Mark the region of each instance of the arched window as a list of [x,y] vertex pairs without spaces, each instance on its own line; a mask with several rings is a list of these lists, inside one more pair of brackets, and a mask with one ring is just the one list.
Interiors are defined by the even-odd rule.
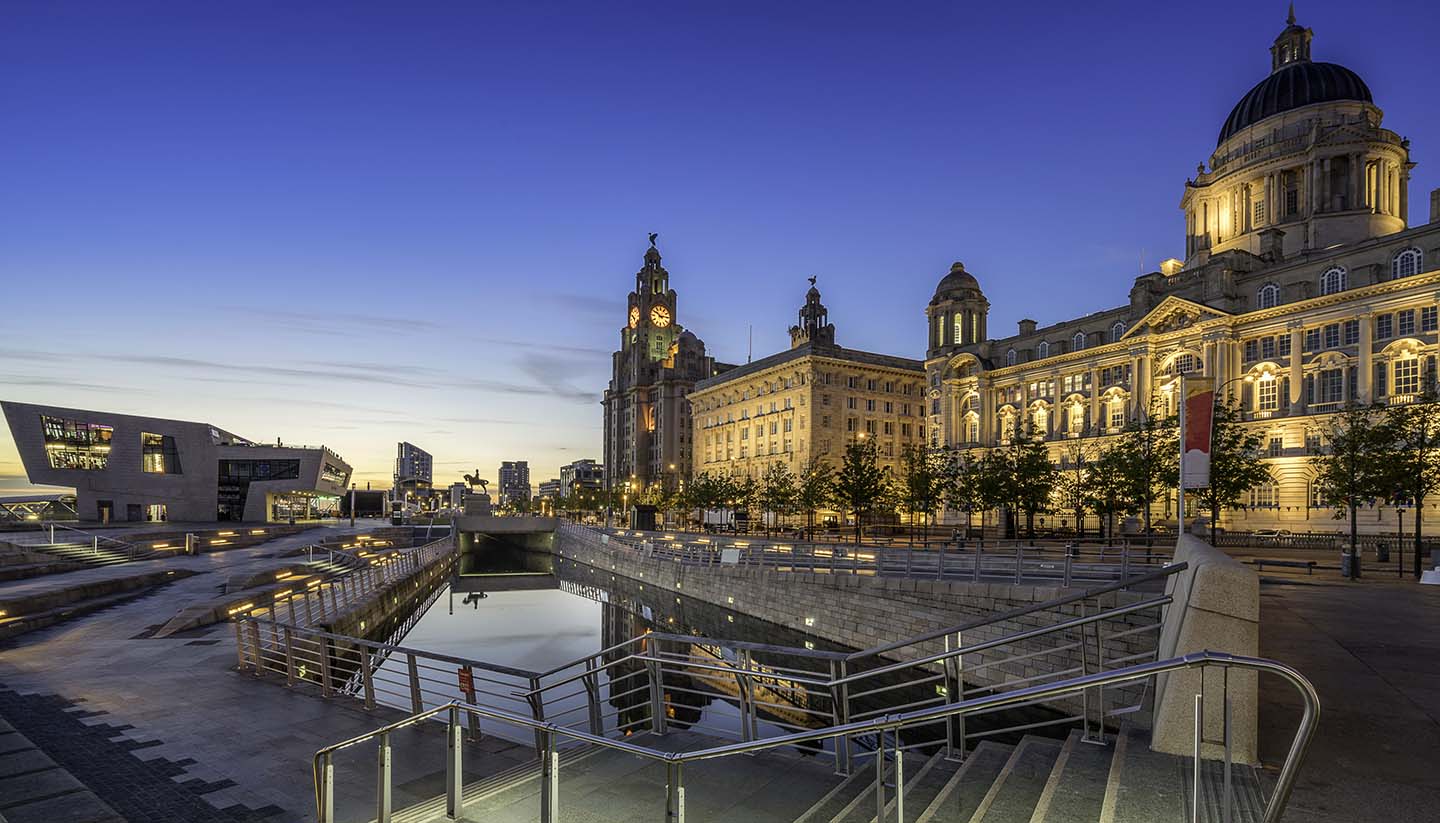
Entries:
[[1418,274],[1421,270],[1423,258],[1420,249],[1411,247],[1397,253],[1392,262],[1392,277],[1397,279]]
[[1111,326],[1110,334],[1111,342],[1119,342],[1123,336],[1126,330],[1126,324],[1122,321],[1118,321]]
[[1072,339],[1072,350],[1077,351],[1085,348],[1086,336],[1083,332],[1077,332]]
[[1005,358],[1006,366],[1012,366],[1016,365],[1017,359],[1017,352],[1013,349],[1011,349],[1006,352]]
[[1334,294],[1343,291],[1347,288],[1347,276],[1345,268],[1336,266],[1327,270],[1321,275],[1319,284],[1321,295]]
[[1037,358],[1042,359],[1050,357],[1050,344],[1046,341],[1041,341],[1037,347]]
[[1171,362],[1168,372],[1172,374],[1188,374],[1199,370],[1199,363],[1197,359],[1193,354],[1187,353],[1183,353],[1176,356]]
[[1031,420],[1032,424],[1032,433],[1037,435],[1043,437],[1048,433],[1049,413],[1047,409],[1043,407],[1036,407],[1033,411]]
[[1258,309],[1263,309],[1272,308],[1280,304],[1280,287],[1274,283],[1267,283],[1261,287],[1257,293],[1257,299],[1256,304]]

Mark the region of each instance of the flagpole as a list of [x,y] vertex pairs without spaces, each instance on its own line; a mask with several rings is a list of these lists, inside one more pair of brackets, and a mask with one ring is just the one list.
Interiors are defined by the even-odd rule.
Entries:
[[1178,419],[1180,460],[1179,464],[1177,498],[1177,536],[1185,532],[1184,522],[1185,512],[1184,506],[1185,498],[1184,492],[1185,486],[1184,461],[1185,451],[1186,421],[1186,409],[1185,376],[1183,372],[1178,376],[1178,402],[1179,412]]

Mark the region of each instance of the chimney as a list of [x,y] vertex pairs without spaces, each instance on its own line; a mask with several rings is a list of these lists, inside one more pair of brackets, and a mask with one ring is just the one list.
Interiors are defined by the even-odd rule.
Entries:
[[1430,215],[1429,222],[1433,224],[1440,223],[1440,188],[1432,190],[1430,197]]
[[1285,232],[1277,228],[1268,228],[1260,231],[1260,256],[1270,262],[1279,262],[1283,257],[1283,240]]
[[1036,321],[1032,319],[1023,319],[1018,322],[1019,335],[1026,336],[1034,334],[1036,330]]

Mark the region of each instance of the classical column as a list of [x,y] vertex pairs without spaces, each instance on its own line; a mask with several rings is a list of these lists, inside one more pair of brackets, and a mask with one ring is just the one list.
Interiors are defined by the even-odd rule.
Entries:
[[1089,403],[1089,418],[1088,423],[1090,427],[1098,432],[1104,428],[1099,416],[1099,396],[1101,388],[1099,382],[1097,370],[1092,367],[1089,371],[1089,389],[1088,393]]
[[1320,207],[1317,211],[1328,211],[1333,201],[1333,194],[1331,180],[1331,158],[1320,159],[1320,172],[1319,191]]
[[1304,374],[1303,365],[1303,324],[1298,321],[1292,321],[1288,326],[1290,337],[1290,353],[1289,357],[1290,377],[1289,398],[1292,414],[1304,414],[1303,378]]
[[1399,167],[1397,175],[1398,197],[1398,212],[1397,216],[1408,224],[1408,194],[1409,170],[1403,162]]
[[1371,380],[1373,373],[1373,365],[1372,312],[1369,307],[1365,307],[1359,318],[1359,342],[1358,391],[1358,402],[1362,405],[1368,405],[1371,401]]

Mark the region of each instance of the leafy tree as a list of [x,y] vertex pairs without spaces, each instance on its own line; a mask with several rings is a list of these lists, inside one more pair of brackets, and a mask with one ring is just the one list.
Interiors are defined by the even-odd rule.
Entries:
[[1133,421],[1122,431],[1112,448],[1113,469],[1122,481],[1120,499],[1123,511],[1141,513],[1145,534],[1150,534],[1152,507],[1159,496],[1178,485],[1179,462],[1178,419],[1173,416],[1161,416],[1158,404],[1152,404],[1150,412]]
[[977,510],[981,512],[983,533],[985,511],[990,508],[989,501],[985,494],[987,481],[984,475],[986,466],[985,453],[974,450],[965,450],[952,453],[947,471],[948,477],[945,489],[945,502],[949,508],[966,512],[966,537],[973,520],[973,515]]
[[1312,459],[1316,483],[1322,504],[1334,507],[1336,520],[1349,515],[1351,552],[1356,551],[1358,540],[1357,511],[1361,503],[1383,497],[1392,491],[1393,477],[1388,466],[1385,444],[1387,433],[1382,425],[1379,407],[1351,405],[1336,414],[1323,424],[1322,431],[1328,448]]
[[1114,538],[1116,516],[1131,509],[1125,497],[1130,484],[1124,473],[1126,469],[1124,452],[1113,444],[1102,449],[1092,465],[1090,476],[1092,487],[1091,505],[1101,522],[1101,537]]
[[833,498],[843,510],[854,514],[856,521],[856,542],[860,544],[863,534],[863,517],[883,504],[890,492],[889,472],[879,467],[877,447],[873,439],[864,439],[847,445],[841,466],[834,479]]
[[898,486],[899,499],[911,516],[911,542],[913,546],[913,531],[917,515],[921,517],[928,542],[928,528],[930,515],[943,501],[949,481],[946,458],[942,451],[934,447],[910,444],[903,447],[901,455],[901,475]]
[[806,463],[799,474],[796,486],[796,506],[806,514],[806,526],[809,539],[813,539],[816,512],[831,505],[835,480],[835,468],[830,464],[822,460],[813,460]]
[[1016,511],[1025,513],[1027,534],[1033,541],[1035,515],[1048,509],[1055,481],[1055,471],[1045,443],[1027,426],[1020,429],[1008,448],[1009,462],[1012,473],[1011,484],[1012,498]]
[[728,477],[706,471],[696,476],[687,484],[685,492],[688,504],[696,509],[707,510],[725,507],[734,495],[732,484]]
[[1432,380],[1416,403],[1388,407],[1382,425],[1382,438],[1385,443],[1383,467],[1388,469],[1383,487],[1388,489],[1387,498],[1394,505],[1411,504],[1414,512],[1414,546],[1413,573],[1417,578],[1422,574],[1422,541],[1423,507],[1426,499],[1440,491],[1440,397]]
[[[795,507],[797,492],[796,478],[784,461],[774,461],[768,465],[757,485],[755,496],[761,511],[775,514],[778,519],[791,513]],[[769,525],[767,521],[765,533],[769,534]]]
[[1255,487],[1272,481],[1269,469],[1262,461],[1261,450],[1264,442],[1260,434],[1243,426],[1243,414],[1240,404],[1232,397],[1215,405],[1213,415],[1209,486],[1194,492],[1197,501],[1211,513],[1211,542],[1223,507],[1237,507],[1249,491]]
[[1084,537],[1084,520],[1086,512],[1096,508],[1097,465],[1098,451],[1094,445],[1081,442],[1068,444],[1064,451],[1061,468],[1056,471],[1055,488],[1056,503],[1064,510],[1074,514],[1077,536]]

